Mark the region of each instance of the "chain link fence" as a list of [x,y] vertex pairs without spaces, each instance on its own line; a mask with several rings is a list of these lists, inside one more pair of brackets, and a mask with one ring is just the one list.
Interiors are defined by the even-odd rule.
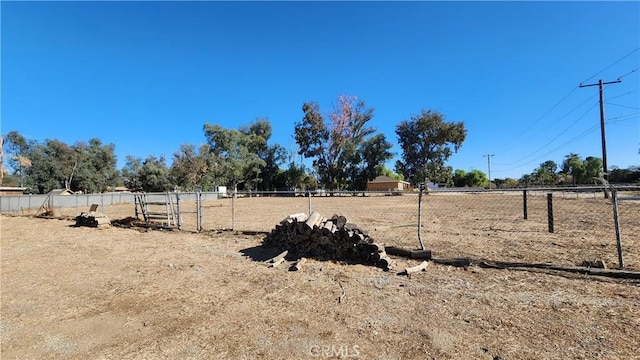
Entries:
[[[601,260],[609,267],[618,267],[619,261],[617,243],[620,238],[625,268],[640,269],[640,187],[617,187],[616,192],[619,227],[617,232],[614,220],[613,193],[607,198],[603,187],[489,190],[442,189],[426,193],[422,200],[420,235],[426,248],[433,251],[434,256],[448,258],[465,257],[506,261],[543,262],[566,265],[579,265]],[[342,215],[368,233],[375,241],[383,244],[413,248],[420,248],[418,229],[418,192],[399,193],[377,192],[336,192],[332,193],[239,193],[234,196],[203,204],[203,230],[230,229],[249,232],[268,232],[285,217],[295,213],[316,211],[326,218],[335,214]]]
[[[618,247],[619,240],[625,268],[640,270],[640,186],[617,186],[614,191],[618,207],[613,207],[614,193],[606,197],[604,187],[551,188],[495,190],[441,189],[425,192],[421,202],[421,220],[418,216],[419,192],[271,192],[230,194],[205,192],[146,194],[157,201],[171,197],[174,204],[179,206],[180,228],[187,231],[210,231],[233,230],[247,232],[269,232],[288,215],[315,211],[328,218],[335,214],[341,215],[368,233],[377,243],[412,248],[420,248],[418,229],[425,247],[433,251],[434,257],[451,258],[464,257],[506,261],[545,262],[564,265],[575,265],[598,260],[604,261],[611,268],[618,267],[620,261]],[[88,211],[91,204],[100,204],[99,211],[113,219],[135,215],[133,194],[108,194],[39,196],[0,196],[1,213],[34,215],[40,206],[49,201],[58,216],[73,216]],[[614,216],[617,209],[618,228]]]

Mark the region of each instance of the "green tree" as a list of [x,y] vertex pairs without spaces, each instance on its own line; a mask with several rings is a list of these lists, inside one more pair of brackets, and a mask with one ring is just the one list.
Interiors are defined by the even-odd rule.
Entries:
[[299,154],[313,159],[313,166],[317,173],[319,183],[326,188],[331,190],[344,188],[348,186],[355,187],[362,187],[362,178],[367,178],[382,161],[389,158],[387,153],[391,146],[386,141],[383,136],[376,136],[370,139],[367,138],[374,133],[375,129],[367,125],[372,118],[374,113],[372,108],[367,108],[365,102],[354,97],[342,95],[338,97],[336,106],[330,116],[330,123],[320,114],[320,106],[316,103],[304,103],[302,108],[304,115],[303,120],[295,125],[295,139],[299,149]]
[[147,192],[163,192],[173,190],[172,182],[170,176],[170,172],[166,164],[165,158],[162,156],[158,158],[149,155],[142,163],[137,175],[142,191]]
[[575,153],[571,153],[566,155],[563,161],[562,166],[562,173],[567,174],[571,176],[571,182],[575,185],[579,183],[583,183],[585,175],[585,171],[583,162],[579,155]]
[[585,184],[597,182],[598,181],[594,179],[600,178],[599,177],[602,172],[603,164],[602,159],[595,157],[590,156],[586,158],[583,165],[584,167],[584,177],[585,175],[584,182]]
[[497,187],[503,189],[516,188],[520,185],[519,184],[518,180],[511,178],[506,178],[502,179],[494,179],[494,181]]
[[220,160],[212,153],[208,144],[204,144],[196,150],[195,146],[190,144],[183,144],[178,151],[173,154],[173,162],[170,171],[171,177],[182,190],[193,191],[199,188],[204,191],[210,191],[222,179]]
[[141,191],[143,187],[140,181],[138,174],[142,166],[142,159],[131,155],[127,155],[125,164],[121,171],[121,176],[125,186],[132,191]]
[[454,186],[459,187],[488,187],[489,183],[487,176],[484,172],[476,169],[466,172],[460,169],[456,169],[453,174],[453,182]]
[[365,140],[359,145],[358,150],[354,152],[351,160],[346,170],[347,178],[347,182],[350,186],[351,190],[365,190],[368,182],[381,174],[379,167],[394,156],[390,151],[392,144],[386,141],[384,134],[376,134]]
[[31,143],[30,145],[26,138],[16,131],[11,131],[4,136],[2,146],[3,150],[3,154],[12,170],[11,175],[18,179],[17,184],[23,186],[25,182],[25,172],[32,164],[28,156],[31,148],[37,144]]
[[551,160],[547,160],[536,168],[532,174],[536,182],[537,182],[541,185],[552,185],[556,183],[557,177],[557,171],[558,167],[556,163]]
[[404,179],[403,175],[402,174],[398,174],[387,168],[384,164],[379,164],[378,167],[377,172],[377,176],[387,176],[387,177],[403,181]]
[[488,178],[486,174],[479,170],[475,169],[466,173],[465,178],[465,186],[472,187],[480,187],[484,188],[489,186],[489,182]]
[[257,155],[258,149],[266,143],[266,139],[260,134],[245,130],[226,129],[216,124],[204,124],[204,131],[207,142],[210,147],[210,152],[220,160],[222,177],[227,184],[237,190],[238,184],[244,184],[256,178],[256,173],[266,166],[266,162]]
[[119,178],[119,174],[116,168],[117,159],[115,155],[115,144],[103,145],[100,139],[95,138],[89,140],[88,144],[80,142],[73,146],[74,149],[78,155],[74,175],[69,183],[70,188],[75,191],[81,190],[87,193],[101,192],[105,191],[111,186],[117,185]]
[[640,182],[640,167],[636,166],[632,166],[626,169],[622,169],[616,166],[612,166],[611,170],[609,172],[609,182],[614,183],[628,183],[628,184]]
[[262,191],[273,190],[273,180],[278,172],[280,165],[286,160],[286,151],[281,145],[268,143],[272,135],[272,128],[271,124],[267,118],[257,118],[254,122],[247,126],[240,129],[240,131],[251,138],[250,145],[251,143],[250,151],[256,153],[259,158],[264,162],[264,166],[260,167],[254,167],[258,171],[254,171],[255,179],[260,180],[254,182],[254,187]]
[[466,178],[467,174],[464,170],[460,169],[456,169],[453,174],[453,182],[455,187],[463,187],[467,186],[466,183]]
[[437,112],[423,110],[420,115],[413,115],[410,120],[403,120],[397,125],[396,130],[399,144],[402,150],[402,160],[396,161],[396,171],[403,174],[408,181],[415,185],[419,183],[429,181],[443,183],[453,183],[453,170],[444,164],[454,152],[458,151],[466,137],[467,132],[463,122],[445,122],[443,115]]

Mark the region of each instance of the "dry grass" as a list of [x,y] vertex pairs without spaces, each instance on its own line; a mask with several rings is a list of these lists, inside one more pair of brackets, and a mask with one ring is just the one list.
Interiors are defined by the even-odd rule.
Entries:
[[[372,359],[541,359],[636,358],[640,342],[640,283],[553,272],[457,268],[430,264],[426,271],[409,278],[367,266],[310,261],[301,272],[288,272],[287,267],[269,268],[260,261],[274,255],[260,246],[262,237],[222,232],[141,231],[114,227],[99,229],[71,227],[72,221],[1,216],[1,354],[3,359],[65,358],[138,359],[156,358],[225,359],[357,358]],[[546,208],[546,199],[530,200],[530,220],[521,220],[521,203],[501,198],[502,206],[489,207],[494,201],[473,201],[460,197],[428,196],[423,233],[426,245],[439,257],[469,256],[494,260],[547,261],[559,264],[574,264],[586,259],[600,258],[611,264],[616,264],[615,242],[608,231],[599,229],[600,217],[588,217],[589,210],[611,209],[597,199],[587,207],[577,200],[557,201],[558,227],[555,234],[546,233],[546,214],[536,211]],[[325,214],[341,212],[386,244],[417,247],[416,228],[392,227],[399,222],[408,224],[416,221],[415,198],[401,196],[384,198],[312,199],[315,209]],[[287,214],[309,210],[304,199],[238,199],[237,225],[268,230]],[[222,228],[213,224],[229,212],[230,199],[205,204],[205,229]],[[627,263],[638,271],[640,262],[638,233],[623,236]],[[104,209],[111,218],[132,216],[132,205]],[[585,217],[563,219],[559,214],[584,210]],[[397,271],[417,262],[396,259]],[[194,226],[195,218],[185,215],[186,227]]]

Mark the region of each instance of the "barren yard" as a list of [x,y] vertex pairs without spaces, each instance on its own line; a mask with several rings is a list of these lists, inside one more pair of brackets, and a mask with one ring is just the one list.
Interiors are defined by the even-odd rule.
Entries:
[[[419,262],[396,258],[394,271],[386,272],[370,266],[310,260],[300,272],[290,272],[287,265],[271,269],[262,261],[276,254],[260,246],[263,236],[215,230],[214,222],[228,214],[228,199],[205,205],[204,232],[108,228],[75,228],[73,221],[9,216],[1,216],[1,326],[1,359],[158,359],[288,359],[341,358],[384,359],[593,359],[639,359],[640,337],[640,281],[539,270],[497,270],[474,267],[460,268],[431,263],[424,272],[405,277],[397,272]],[[617,258],[610,230],[590,225],[597,221],[597,210],[576,218],[565,214],[604,205],[597,202],[558,201],[558,232],[549,234],[539,210],[545,203],[532,201],[530,220],[522,221],[518,203],[514,203],[513,217],[490,215],[509,207],[502,200],[494,210],[486,203],[460,202],[444,197],[429,197],[430,205],[425,211],[424,240],[436,257],[451,258],[462,256],[495,260],[509,260],[574,265],[583,260],[602,259],[615,267]],[[405,197],[394,197],[376,208],[374,199],[314,199],[314,207],[325,213],[350,211],[354,220],[387,245],[417,246],[415,231],[393,226],[416,222],[413,209],[391,215],[390,209],[415,208]],[[236,225],[247,230],[268,230],[287,214],[306,211],[304,202],[283,204],[281,199],[237,199]],[[631,270],[640,270],[639,235],[625,232],[625,258]],[[133,215],[131,206],[114,206],[104,210],[112,219]],[[637,218],[637,206],[620,209],[623,219]]]

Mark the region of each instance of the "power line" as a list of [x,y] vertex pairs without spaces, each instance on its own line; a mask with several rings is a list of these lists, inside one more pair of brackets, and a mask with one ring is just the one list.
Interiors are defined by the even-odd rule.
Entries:
[[613,97],[610,97],[609,100],[611,100],[624,96],[637,92],[635,91],[630,91]]
[[586,82],[592,79],[601,73],[607,70],[621,61],[639,50],[640,50],[640,47],[638,47],[614,62],[614,63],[611,64],[598,72],[590,77],[581,82],[581,84]]
[[639,70],[640,68],[635,68],[637,69],[634,69],[628,73],[619,77],[619,79],[621,79]]
[[594,108],[599,104],[596,101],[590,108],[574,121],[566,128],[556,136],[535,151],[524,157],[519,160],[505,164],[503,165],[508,165],[515,164],[519,163],[533,156],[541,151],[556,140],[565,133],[579,121],[583,118]]
[[640,108],[639,107],[635,107],[623,105],[617,104],[606,102],[605,103],[605,104],[615,106],[626,108],[638,110],[640,110]]
[[584,137],[592,132],[600,125],[596,124],[588,128],[581,133],[561,144],[551,150],[532,160],[526,163],[516,166],[510,167],[505,170],[500,170],[497,172],[503,172],[512,170],[528,166],[544,158],[567,145],[576,141]]

